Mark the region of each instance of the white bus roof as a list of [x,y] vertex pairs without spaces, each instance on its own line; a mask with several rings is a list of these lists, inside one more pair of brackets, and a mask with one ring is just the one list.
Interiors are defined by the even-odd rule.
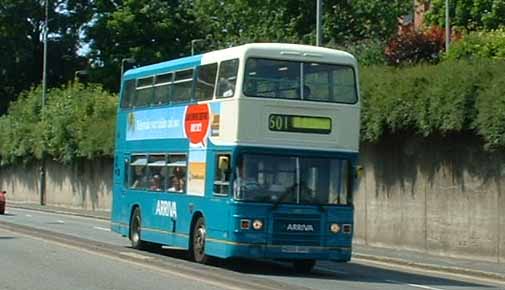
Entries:
[[264,57],[286,59],[294,59],[304,61],[327,62],[353,65],[357,65],[356,59],[350,54],[346,52],[334,49],[297,44],[275,43],[252,43],[235,47],[209,52],[202,55],[203,59],[223,59],[240,58],[253,56],[258,57]]

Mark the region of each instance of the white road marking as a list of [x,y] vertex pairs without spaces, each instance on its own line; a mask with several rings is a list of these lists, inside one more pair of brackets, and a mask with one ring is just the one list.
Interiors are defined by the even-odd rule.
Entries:
[[27,217],[32,217],[32,215],[28,214],[24,215]]
[[444,289],[432,287],[423,285],[413,284],[406,284],[412,287],[423,288],[421,289],[437,290],[442,290]]
[[322,271],[334,273],[339,274],[345,275],[349,274],[347,272],[333,269],[325,268],[321,266],[316,266],[316,268],[317,270]]
[[92,227],[95,229],[109,232],[112,231],[108,228],[101,227],[95,226]]
[[404,284],[409,286],[412,287],[424,289],[433,290],[443,290],[445,289],[437,288],[433,287],[424,285],[417,284],[405,283],[399,281],[391,280],[384,280],[387,282],[397,284]]
[[66,223],[62,220],[57,220],[56,223],[62,224]]
[[119,252],[120,255],[127,256],[138,259],[145,260],[150,260],[153,258],[139,254],[131,252]]

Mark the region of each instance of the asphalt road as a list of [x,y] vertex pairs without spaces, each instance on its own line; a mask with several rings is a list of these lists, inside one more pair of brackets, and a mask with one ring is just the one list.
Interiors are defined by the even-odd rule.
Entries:
[[293,272],[290,266],[277,263],[239,260],[216,260],[210,265],[200,265],[187,261],[184,251],[167,248],[157,252],[141,252],[129,248],[129,240],[109,231],[109,222],[103,220],[9,208],[7,215],[0,217],[0,289],[197,289],[329,289],[407,289],[450,290],[505,289],[504,285],[494,285],[488,281],[472,281],[467,278],[449,277],[439,274],[415,272],[407,268],[400,269],[385,265],[378,266],[360,261],[343,264],[323,262],[318,264],[313,274],[302,276]]

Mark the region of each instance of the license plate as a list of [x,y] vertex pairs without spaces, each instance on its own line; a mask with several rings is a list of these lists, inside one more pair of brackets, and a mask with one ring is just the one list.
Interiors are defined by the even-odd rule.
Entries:
[[311,250],[307,247],[295,246],[282,246],[281,249],[282,252],[289,253],[309,253],[310,251]]

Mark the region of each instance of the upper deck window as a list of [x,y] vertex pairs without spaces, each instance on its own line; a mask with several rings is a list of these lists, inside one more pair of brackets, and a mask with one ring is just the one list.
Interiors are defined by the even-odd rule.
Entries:
[[136,82],[135,80],[128,80],[124,82],[123,93],[123,97],[121,101],[121,107],[124,108],[128,108],[132,106],[133,100],[135,96]]
[[195,97],[197,101],[211,100],[213,98],[216,79],[217,69],[217,63],[212,63],[214,64],[210,64],[199,66],[197,70],[197,74],[195,92]]
[[173,73],[167,73],[165,74],[157,75],[155,79],[154,98],[154,105],[168,104],[170,101],[172,93],[173,79]]
[[153,93],[153,77],[145,77],[147,78],[142,78],[137,80],[136,93],[135,101],[134,102],[134,106],[138,107],[141,106],[146,106],[151,104],[152,103]]
[[357,98],[355,76],[353,68],[349,66],[308,62],[303,62],[254,58],[247,59],[244,81],[244,94],[253,97],[305,100],[314,101],[352,104],[357,102]]
[[219,73],[216,94],[217,98],[224,98],[233,97],[235,93],[236,79],[237,81],[238,66],[239,62],[238,59],[234,59],[221,62],[219,69]]
[[186,70],[180,71],[175,72],[175,78],[173,88],[172,102],[178,103],[179,102],[190,102],[192,98],[193,78],[193,69]]

